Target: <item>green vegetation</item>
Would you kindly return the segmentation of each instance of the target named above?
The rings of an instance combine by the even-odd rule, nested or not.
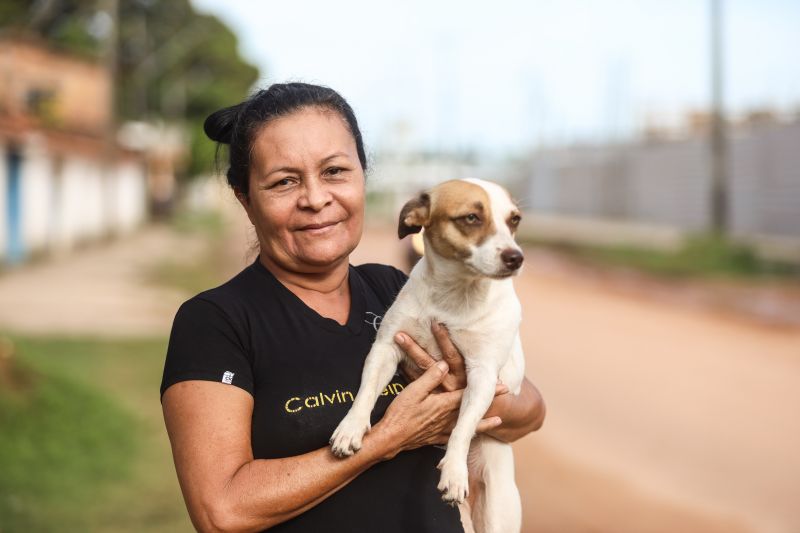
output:
[[[600,264],[633,268],[652,274],[669,277],[742,278],[765,278],[800,279],[800,265],[789,263],[762,259],[751,248],[717,236],[704,235],[689,238],[680,249],[674,252],[666,252],[631,246],[598,246],[557,243],[544,243],[545,246],[551,247],[582,260]]]
[[[225,224],[220,212],[212,210],[190,210],[184,209],[178,211],[170,221],[171,226],[179,233],[186,235],[202,234],[217,243],[222,239],[225,228]]]
[[[161,418],[158,391],[166,341],[161,339],[112,341],[92,339],[47,337],[39,338],[14,337],[15,354],[0,361],[0,529],[3,533],[47,531],[164,531],[191,531],[174,474],[168,442]]]
[[[105,339],[80,337],[12,335],[7,343],[0,334],[0,533],[65,531],[170,533],[192,530],[176,478],[158,395],[167,342],[164,338]],[[218,212],[180,210],[170,222],[171,228],[187,240],[186,261],[176,264],[162,264],[150,274],[156,281],[194,293],[219,284],[225,273],[225,255],[219,252],[224,243],[225,223]]]
[[[198,237],[198,244],[205,248],[199,253],[200,259],[193,255],[185,260],[164,260],[155,265],[146,275],[147,281],[154,284],[181,290],[189,296],[219,285],[225,280],[227,261],[225,254],[219,252],[223,245],[224,223],[220,214],[213,211],[192,211],[180,210],[170,222],[171,226],[179,233],[189,238]]]
[[[212,168],[214,150],[212,142],[204,136],[202,122],[212,112],[240,101],[259,77],[258,69],[244,60],[238,50],[238,42],[234,33],[216,17],[197,12],[188,0],[118,1],[117,73],[117,114],[122,119],[149,120],[155,118],[186,125],[189,136],[190,158],[186,169],[186,177],[209,172]],[[4,0],[0,5],[0,30],[20,30],[42,38],[55,47],[77,55],[100,60],[105,53],[108,29],[103,21],[111,20],[102,11],[103,2],[86,2],[79,0],[63,0],[59,2],[32,2],[24,0]]]

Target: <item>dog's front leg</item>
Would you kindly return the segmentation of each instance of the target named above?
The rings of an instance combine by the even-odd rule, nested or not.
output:
[[[336,429],[330,439],[333,453],[340,457],[350,456],[361,448],[363,436],[370,428],[370,416],[378,396],[388,384],[395,372],[400,359],[400,353],[393,343],[382,342],[378,341],[372,347],[366,359],[360,386],[352,407]]]
[[[449,438],[445,455],[439,464],[441,471],[440,481],[438,488],[442,493],[443,500],[454,504],[463,503],[468,493],[468,479],[467,458],[471,440],[475,433],[478,424],[485,414],[493,399],[498,375],[497,369],[488,364],[470,366],[468,361],[467,376],[467,383],[462,400],[458,420]]]

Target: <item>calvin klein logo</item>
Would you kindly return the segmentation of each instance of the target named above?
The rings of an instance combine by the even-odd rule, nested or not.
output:
[[[380,325],[382,318],[382,316],[376,314],[368,311],[366,313],[365,323],[369,324],[377,331]]]

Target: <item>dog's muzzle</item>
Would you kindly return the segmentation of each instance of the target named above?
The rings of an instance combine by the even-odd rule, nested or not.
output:
[[[524,257],[521,251],[514,249],[507,249],[502,252],[500,257],[503,264],[509,271],[514,271],[520,268],[523,262]]]

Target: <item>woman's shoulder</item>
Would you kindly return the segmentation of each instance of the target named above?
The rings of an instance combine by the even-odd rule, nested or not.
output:
[[[390,284],[402,287],[409,278],[405,273],[391,265],[372,263],[367,263],[354,267],[357,272],[362,276],[380,283]]]
[[[246,299],[248,286],[252,285],[246,270],[219,286],[202,292],[186,300],[177,311],[171,329],[161,386],[161,395],[170,385],[187,380],[215,381],[238,386],[252,394],[254,382],[252,372],[253,357],[251,347],[247,304]]]
[[[388,265],[373,263],[366,263],[353,268],[363,280],[364,279],[369,286],[378,293],[387,295],[393,299],[406,282],[408,278],[406,274],[392,266]]]
[[[212,317],[226,316],[230,318],[240,317],[246,311],[247,303],[254,293],[264,290],[258,286],[259,280],[257,274],[250,265],[227,281],[217,286],[198,293],[182,303],[178,310],[176,318],[185,315]]]

